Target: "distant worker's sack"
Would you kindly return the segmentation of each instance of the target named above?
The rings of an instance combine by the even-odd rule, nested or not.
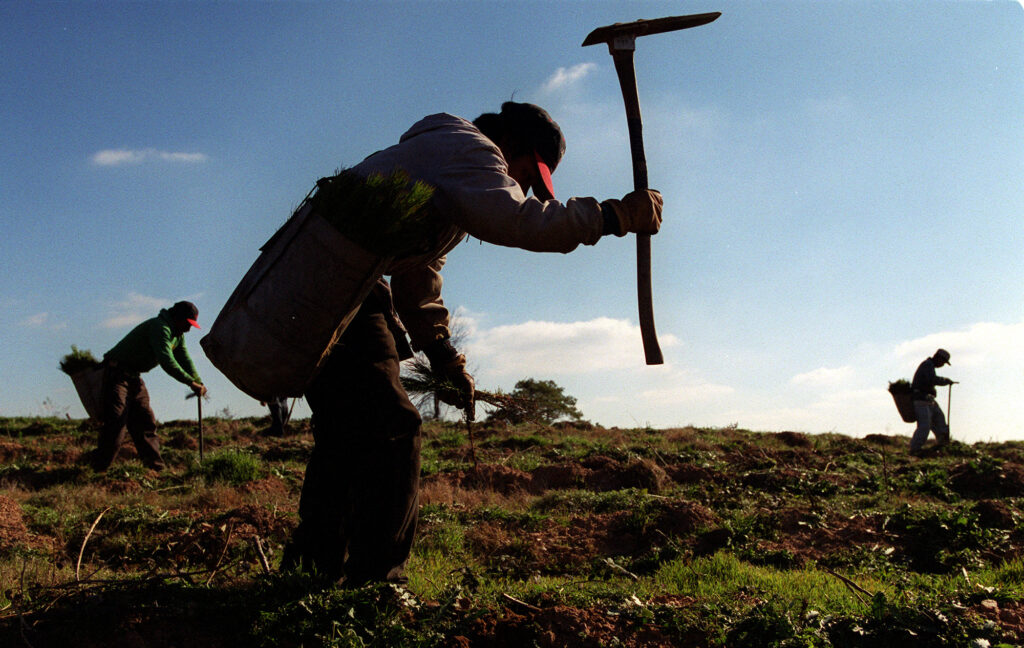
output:
[[[102,392],[104,371],[103,366],[92,354],[89,350],[78,349],[75,345],[71,345],[71,352],[62,357],[59,365],[61,370],[71,378],[76,390],[89,418],[98,421],[102,421],[103,408],[102,403]]]
[[[330,351],[358,311],[365,298],[397,256],[408,250],[387,246],[405,242],[398,234],[409,230],[403,227],[430,200],[431,192],[401,173],[364,179],[345,173],[319,182],[316,193],[307,198],[280,230],[262,247],[260,255],[238,285],[200,343],[211,362],[243,392],[265,403],[277,397],[300,397],[318,373]]]
[[[71,375],[74,386],[89,418],[101,423],[103,410],[102,403],[102,393],[104,370],[102,365],[97,365],[91,368],[82,369]]]
[[[895,382],[889,382],[889,391],[893,398],[898,411],[903,421],[909,423],[916,422],[917,419],[913,403],[910,384],[904,379],[900,379]]]

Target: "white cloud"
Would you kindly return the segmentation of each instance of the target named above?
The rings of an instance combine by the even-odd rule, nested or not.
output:
[[[578,322],[532,321],[488,328],[482,315],[461,312],[456,315],[468,333],[462,342],[482,389],[528,377],[554,380],[576,399],[585,417],[605,425],[729,425],[764,431],[797,430],[811,433],[833,431],[854,436],[877,433],[909,436],[914,427],[901,421],[886,387],[889,380],[911,376],[918,363],[941,346],[951,351],[953,364],[940,374],[959,381],[952,392],[952,435],[962,442],[1024,438],[1024,401],[1019,398],[1024,389],[1024,321],[1012,324],[980,322],[955,331],[941,332],[894,344],[851,346],[851,356],[843,362],[793,375],[789,380],[776,380],[763,371],[772,363],[752,363],[741,387],[709,376],[728,375],[714,364],[645,366],[639,327],[628,320],[601,318]],[[660,333],[667,359],[693,360],[668,350],[682,346],[679,338]],[[948,394],[943,389],[941,404],[946,411]]]
[[[542,87],[543,92],[548,93],[554,92],[565,88],[578,82],[584,78],[590,73],[598,68],[597,64],[589,62],[575,65],[568,68],[560,67],[545,82]]]
[[[796,375],[790,379],[790,383],[796,385],[803,385],[815,387],[820,386],[833,386],[847,382],[854,374],[853,368],[849,366],[842,366],[844,367],[832,368],[823,367],[814,370]]]
[[[487,366],[487,374],[499,376],[531,376],[557,374],[573,374],[634,368],[642,363],[643,354],[639,327],[627,321],[603,317],[583,322],[557,322],[535,321],[483,329],[474,324],[474,333],[467,346],[473,360]],[[678,345],[678,339],[670,335],[664,335],[658,338],[663,348]]]
[[[51,330],[59,330],[67,328],[67,323],[54,320],[50,313],[46,312],[41,312],[28,316],[21,321],[22,326],[30,328],[43,328]]]
[[[896,357],[904,360],[923,359],[931,355],[939,348],[945,348],[951,353],[951,366],[975,367],[991,362],[1020,366],[1024,361],[1024,321],[1014,324],[1004,324],[992,322],[980,322],[958,331],[950,331],[935,333],[902,343],[896,346],[894,353]]]
[[[735,392],[734,388],[724,385],[704,382],[689,376],[679,375],[666,377],[665,386],[641,391],[638,395],[643,401],[652,405],[677,405],[708,401],[712,399],[730,395]]]
[[[22,324],[26,326],[35,327],[41,326],[45,324],[48,318],[49,314],[44,312],[29,316],[22,320]]]
[[[102,322],[103,328],[121,328],[136,324],[157,314],[161,308],[165,308],[171,305],[171,301],[164,299],[147,296],[132,292],[125,300],[111,304],[111,314]]]
[[[153,148],[145,149],[108,149],[99,151],[91,156],[92,163],[98,166],[119,166],[133,164],[139,164],[151,160],[159,160],[177,163],[193,164],[206,162],[208,158],[206,154],[198,153],[161,151]]]

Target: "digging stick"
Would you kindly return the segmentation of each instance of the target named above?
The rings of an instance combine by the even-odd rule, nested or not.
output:
[[[203,425],[202,402],[202,396],[197,396],[198,435],[199,441],[199,455],[200,463],[203,463],[204,459],[204,432]]]
[[[186,399],[191,398],[196,398],[197,402],[197,417],[198,431],[199,453],[199,460],[201,464],[204,459],[204,435],[203,424],[202,403],[203,397],[193,392],[186,396]]]
[[[583,46],[604,42],[608,44],[614,63],[625,105],[631,152],[635,191],[648,189],[647,167],[643,143],[641,117],[635,70],[633,61],[636,37],[699,26],[711,22],[720,16],[719,12],[709,13],[621,23],[599,28],[590,33],[584,41]],[[654,319],[651,271],[651,244],[650,235],[638,233],[636,238],[637,256],[637,285],[639,318],[646,362],[649,365],[663,364],[664,360],[657,338]]]
[[[197,414],[199,451],[199,460],[201,464],[204,459],[204,434],[203,423],[202,404],[203,396],[201,396],[195,392],[191,392],[185,396],[185,399],[196,398],[198,411]]]
[[[947,430],[951,438],[951,397],[952,387],[954,383],[950,383],[948,387],[947,402],[947,410],[946,414],[947,424]]]

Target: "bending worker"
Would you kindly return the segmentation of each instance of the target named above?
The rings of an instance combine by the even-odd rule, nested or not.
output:
[[[955,381],[936,375],[935,369],[949,364],[950,356],[949,351],[939,348],[933,356],[924,360],[916,370],[911,385],[911,394],[917,420],[917,426],[910,443],[910,454],[919,454],[930,432],[934,432],[938,447],[948,444],[950,437],[950,432],[943,413],[936,401],[936,385],[953,385]]]
[[[103,419],[98,444],[92,455],[92,467],[101,472],[107,470],[115,458],[127,429],[138,452],[139,457],[148,468],[161,471],[165,466],[159,450],[159,439],[156,434],[157,422],[150,405],[149,394],[141,375],[159,365],[172,378],[190,387],[197,396],[202,397],[207,392],[185,347],[184,334],[193,327],[197,327],[198,308],[190,302],[180,300],[169,309],[162,309],[158,315],[139,324],[103,356]]]
[[[658,233],[663,203],[658,191],[634,191],[618,201],[579,197],[555,201],[551,177],[566,149],[561,129],[545,110],[531,104],[506,102],[499,113],[485,113],[472,122],[447,114],[430,115],[412,126],[394,146],[373,154],[348,171],[363,177],[400,171],[434,189],[428,208],[435,212],[437,227],[414,255],[401,258],[387,272],[391,282],[378,282],[304,394],[312,410],[313,449],[307,468],[299,505],[300,522],[286,548],[282,568],[301,567],[334,581],[356,584],[377,580],[403,581],[417,520],[420,465],[420,416],[399,381],[399,362],[411,356],[405,336],[407,331],[414,349],[424,352],[435,371],[446,377],[453,388],[439,397],[473,415],[474,383],[466,368],[466,358],[450,343],[449,314],[441,297],[441,270],[448,252],[468,235],[489,243],[538,252],[570,252],[581,244],[594,245],[607,234],[622,236],[630,232]]]

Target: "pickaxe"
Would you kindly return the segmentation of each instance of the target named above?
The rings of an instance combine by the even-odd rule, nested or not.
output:
[[[613,59],[625,105],[630,142],[635,190],[648,189],[648,176],[642,136],[642,124],[633,58],[636,37],[700,26],[712,22],[720,16],[720,12],[712,12],[614,24],[596,29],[587,36],[582,45],[587,46],[599,43],[607,43]],[[663,356],[657,339],[654,320],[651,278],[651,247],[650,234],[637,234],[637,281],[640,327],[647,365],[663,364]]]

